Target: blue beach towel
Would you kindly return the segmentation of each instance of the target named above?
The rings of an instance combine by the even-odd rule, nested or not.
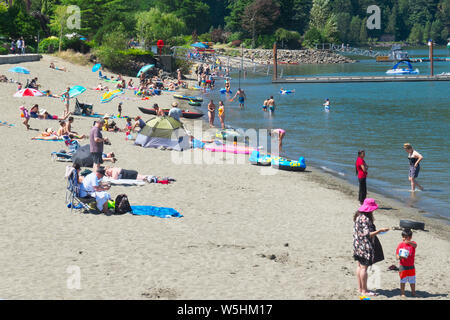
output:
[[[137,215],[143,215],[154,216],[162,218],[179,217],[184,217],[178,212],[172,208],[159,207],[149,206],[131,206],[132,212],[132,214]]]

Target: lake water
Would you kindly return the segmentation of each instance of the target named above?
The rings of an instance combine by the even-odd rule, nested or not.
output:
[[[207,99],[224,100],[226,108],[226,124],[238,128],[284,128],[287,132],[283,144],[284,153],[291,158],[305,157],[308,165],[321,168],[357,185],[354,165],[359,148],[366,150],[366,161],[369,167],[368,189],[376,191],[403,201],[406,205],[420,208],[428,212],[427,216],[442,218],[446,224],[450,223],[450,169],[449,125],[450,121],[450,82],[371,83],[323,84],[272,84],[269,77],[262,75],[248,75],[246,79],[241,78],[241,87],[245,90],[247,98],[244,110],[240,110],[237,102],[232,103],[216,90],[205,95],[205,104],[199,108],[206,112]],[[314,75],[383,75],[394,63],[378,63],[371,59],[352,64],[332,65],[303,65],[283,67],[283,74],[303,76]],[[418,180],[426,190],[411,195],[408,177],[409,165],[406,152],[402,149],[405,142],[411,143],[416,150],[424,156]],[[261,110],[262,102],[272,94],[278,107],[272,117]],[[450,62],[435,62],[435,74],[450,72]],[[429,74],[429,63],[416,63],[412,66],[419,69],[421,74]],[[428,50],[409,50],[410,56],[427,56]],[[322,105],[327,97],[331,102],[331,112],[325,112]],[[232,89],[234,93],[238,85],[238,75],[232,74]],[[295,90],[295,94],[285,95],[278,94],[281,88]],[[448,50],[435,50],[436,55],[449,56]],[[222,80],[216,82],[217,89],[224,86]]]

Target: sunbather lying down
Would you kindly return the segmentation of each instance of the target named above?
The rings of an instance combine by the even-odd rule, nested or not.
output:
[[[61,121],[60,124],[61,127],[56,131],[55,131],[51,128],[47,128],[38,136],[31,138],[33,140],[64,140],[64,136],[68,136],[71,139],[84,139],[85,137],[78,136],[71,134],[66,134],[65,131],[65,125],[64,121]]]
[[[168,177],[159,177],[148,175],[140,175],[137,171],[124,169],[117,167],[105,167],[105,176],[114,179],[114,180],[125,179],[144,181],[151,183],[158,183],[167,184],[171,182],[175,181],[175,179]]]

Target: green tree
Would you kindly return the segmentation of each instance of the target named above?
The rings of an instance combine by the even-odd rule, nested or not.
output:
[[[272,27],[278,18],[280,13],[278,4],[271,0],[255,0],[245,8],[244,13],[242,17],[242,28],[250,33],[252,38],[252,47],[255,47],[255,43],[256,37],[265,32],[272,30]]]
[[[329,0],[313,0],[313,4],[310,13],[310,24],[309,22],[310,27],[313,27],[319,30],[322,29],[327,22],[330,17],[331,13],[330,7]]]
[[[157,8],[166,13],[171,13],[175,14],[178,18],[184,20],[187,30],[190,33],[195,30],[196,30],[198,34],[204,33],[208,31],[211,23],[209,12],[210,9],[208,5],[205,1],[197,0],[155,0],[154,3]]]
[[[422,43],[423,39],[424,28],[419,24],[417,22],[412,28],[410,34],[408,38],[408,42],[414,44],[418,44]]]
[[[431,30],[431,25],[430,21],[427,21],[424,28],[423,29],[422,39],[422,43],[427,43],[430,38]]]
[[[363,44],[366,44],[368,39],[367,26],[367,18],[364,18],[361,23],[361,25],[359,37],[359,42]]]
[[[233,32],[238,32],[242,30],[242,17],[244,13],[245,8],[250,4],[251,4],[252,0],[228,0],[229,4],[228,4],[227,8],[230,12],[228,16],[224,18],[226,25],[225,30]]]
[[[358,43],[360,39],[361,25],[361,20],[358,16],[354,16],[351,21],[350,25],[349,34],[349,41],[352,43]]]
[[[435,20],[432,24],[430,30],[430,38],[437,43],[445,43],[446,39],[441,37],[442,36],[442,32],[444,27],[441,21],[439,20]]]
[[[398,8],[396,4],[392,9],[388,17],[388,21],[387,24],[385,31],[385,33],[390,34],[396,36],[398,35]]]
[[[138,12],[136,15],[136,30],[139,40],[147,44],[153,43],[159,39],[163,39],[167,42],[173,37],[181,35],[186,30],[186,26],[184,22],[174,14],[161,12],[158,8],[153,8],[149,11],[143,12]]]
[[[61,50],[63,34],[66,32],[67,28],[67,20],[69,16],[68,10],[68,6],[64,6],[60,5],[62,6],[57,6],[54,11],[54,14],[51,21],[51,27],[53,31],[59,35],[59,46],[58,51],[60,52]]]
[[[350,13],[346,12],[342,12],[344,13],[340,13],[336,14],[337,27],[339,40],[343,42],[347,42],[351,39],[349,39],[350,25],[352,17],[351,17]]]

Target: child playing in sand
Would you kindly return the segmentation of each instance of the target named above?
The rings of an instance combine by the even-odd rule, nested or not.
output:
[[[405,287],[407,282],[411,283],[410,284],[411,290],[411,295],[414,296],[416,295],[415,288],[416,279],[414,262],[415,254],[415,250],[417,246],[416,242],[411,241],[412,237],[412,231],[409,229],[405,229],[402,233],[403,240],[398,246],[396,252],[396,256],[399,260],[400,265],[399,269],[400,281],[401,296],[404,297],[405,295]]]

